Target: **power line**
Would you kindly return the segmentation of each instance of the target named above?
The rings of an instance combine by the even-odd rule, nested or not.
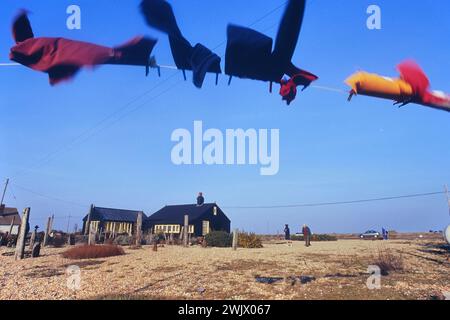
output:
[[[395,196],[389,196],[363,199],[342,201],[328,202],[309,203],[297,204],[275,205],[267,206],[224,206],[223,209],[274,209],[291,208],[312,207],[333,206],[351,204],[355,204],[376,202],[396,200],[405,199],[418,198],[429,197],[438,195],[447,194],[447,191],[437,191],[435,192],[422,193],[412,194],[407,194]],[[49,199],[66,203],[82,207],[88,207],[88,205],[66,200],[59,198],[47,195],[14,184],[18,188],[30,193]]]
[[[437,192],[433,192],[416,194],[412,194],[396,196],[385,197],[364,199],[356,200],[343,201],[329,202],[309,203],[299,204],[279,205],[271,206],[242,206],[224,207],[224,209],[271,209],[292,208],[311,207],[332,206],[349,204],[353,204],[364,203],[385,201],[403,199],[415,198],[426,197],[444,194],[446,192],[441,191]]]
[[[17,188],[29,193],[36,195],[40,197],[46,198],[52,200],[65,203],[72,205],[81,207],[85,208],[89,206],[84,204],[83,204],[55,197],[46,195],[39,192],[34,191],[28,188],[23,187],[18,185],[15,183],[12,184]]]
[[[136,102],[150,93],[162,85],[175,76],[179,72],[175,72],[166,78],[161,81],[150,89],[146,91],[140,95],[136,97],[101,120],[91,127],[85,130],[81,133],[72,139],[67,143],[63,145],[54,151],[49,153],[36,162],[35,164],[26,169],[16,172],[12,177],[16,177],[20,175],[33,169],[39,168],[48,163],[55,158],[55,156],[67,150],[85,136],[94,131],[103,124],[131,106]]]

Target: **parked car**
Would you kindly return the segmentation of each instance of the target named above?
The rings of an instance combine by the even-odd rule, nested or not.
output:
[[[363,239],[381,239],[383,238],[381,233],[374,230],[369,230],[364,233],[360,234],[360,238]]]

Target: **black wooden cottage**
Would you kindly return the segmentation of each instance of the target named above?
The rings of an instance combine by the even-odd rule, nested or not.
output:
[[[150,230],[154,233],[180,234],[184,225],[184,216],[188,214],[189,220],[189,233],[194,236],[203,236],[213,231],[224,231],[230,233],[230,228],[231,222],[218,205],[214,203],[204,204],[200,202],[200,204],[179,205],[167,206],[158,211],[145,220],[145,229]]]
[[[5,205],[1,205],[0,208],[0,234],[4,234],[8,233],[13,235],[17,235],[19,233],[19,229],[21,224],[21,218],[16,208],[13,208],[5,207]]]
[[[115,234],[128,234],[130,235],[135,234],[138,215],[142,213],[143,221],[148,217],[141,211],[96,207],[92,205],[90,209],[90,213],[83,218],[83,231],[85,235],[89,232],[87,227],[89,224],[92,231],[99,232],[103,232]]]

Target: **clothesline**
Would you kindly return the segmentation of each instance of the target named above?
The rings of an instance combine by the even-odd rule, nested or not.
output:
[[[327,86],[311,85],[310,87],[315,89],[322,90],[326,91],[339,93],[348,94],[348,91],[341,89],[329,87]],[[152,67],[154,68],[158,68],[172,70],[177,70],[179,69],[175,66],[167,65],[157,65],[157,67]],[[0,63],[0,67],[3,66],[21,66],[21,64],[17,63]]]

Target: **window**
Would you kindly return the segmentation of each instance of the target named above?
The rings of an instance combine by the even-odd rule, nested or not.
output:
[[[155,225],[154,228],[154,232],[156,233],[160,233],[179,234],[181,229],[180,225]]]
[[[205,236],[210,233],[210,222],[208,221],[203,221],[202,226],[202,235]]]
[[[98,231],[99,225],[99,221],[91,221],[90,224],[90,230],[92,230],[94,232],[98,232],[99,230]]]

